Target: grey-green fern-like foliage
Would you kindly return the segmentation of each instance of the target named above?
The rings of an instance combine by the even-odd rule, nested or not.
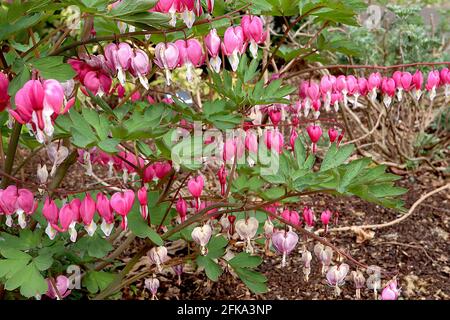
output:
[[[436,8],[440,15],[440,19],[432,24],[424,22],[421,12],[422,8],[417,5],[406,6],[392,5],[387,5],[384,12],[379,28],[375,29],[369,29],[365,27],[348,27],[348,36],[360,50],[360,54],[353,58],[354,63],[377,65],[390,65],[408,63],[413,63],[419,61],[426,62],[441,61],[445,61],[450,58],[450,54],[449,50],[445,44],[449,42],[449,27],[447,23],[450,14],[448,10]],[[347,57],[339,54],[338,59],[342,62],[348,62]]]

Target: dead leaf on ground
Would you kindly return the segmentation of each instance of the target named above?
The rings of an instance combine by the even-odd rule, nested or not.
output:
[[[374,238],[375,232],[370,230],[366,230],[359,227],[352,227],[351,229],[356,235],[356,242],[358,243],[362,243],[366,241],[370,240]]]

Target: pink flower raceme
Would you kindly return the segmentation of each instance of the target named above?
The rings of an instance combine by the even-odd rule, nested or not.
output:
[[[43,143],[48,139],[52,137],[54,131],[53,122],[59,115],[67,112],[75,102],[75,97],[66,102],[63,86],[58,81],[50,79],[42,81],[36,80],[29,80],[16,94],[15,98],[16,110],[9,109],[10,114],[21,124],[27,124],[34,133],[38,142]]]
[[[202,176],[198,176],[194,178],[191,178],[188,182],[188,189],[191,194],[195,199],[196,203],[195,205],[197,210],[200,208],[200,197],[203,191],[204,184],[204,180]]]
[[[101,229],[105,235],[105,236],[109,236],[110,235],[114,225],[114,215],[113,208],[111,207],[109,199],[102,193],[98,193],[96,199],[97,200],[96,207],[99,214],[102,219]]]
[[[272,237],[272,243],[274,247],[277,251],[283,255],[281,266],[282,265],[283,268],[286,264],[286,260],[287,256],[293,251],[295,247],[298,242],[298,236],[295,232],[291,231],[286,231],[277,231],[273,232]]]
[[[5,110],[9,106],[10,102],[10,97],[8,94],[9,81],[7,75],[6,75],[2,72],[0,72],[0,112]]]
[[[186,66],[187,71],[186,73],[186,77],[188,81],[192,81],[193,77],[193,68],[201,66],[204,62],[205,57],[203,53],[202,46],[198,40],[194,39],[187,40],[177,40],[175,43],[178,49],[179,53],[179,57],[178,66]]]
[[[231,27],[227,28],[225,32],[224,37],[222,44],[222,50],[223,54],[227,56],[233,71],[237,70],[239,63],[239,56],[245,52],[246,46],[245,39],[242,27],[237,26],[235,27]]]
[[[68,62],[70,64],[77,74],[75,79],[79,81],[85,88],[81,87],[82,92],[86,95],[89,95],[84,88],[88,89],[90,91],[95,95],[101,96],[104,94],[109,94],[111,90],[112,80],[109,74],[110,70],[108,69],[105,63],[105,59],[103,55],[91,55],[89,56],[85,55],[81,55],[81,59],[69,59]]]
[[[0,189],[0,215],[6,215],[6,225],[11,227],[13,223],[12,215],[16,214],[18,218],[18,224],[22,229],[26,227],[26,216],[30,215],[34,213],[37,207],[37,201],[35,201],[33,193],[27,189],[18,189],[15,185],[11,185],[4,189]]]
[[[148,207],[147,188],[144,186],[140,188],[137,193],[138,200],[140,204],[140,212],[142,217],[146,220],[148,216]]]
[[[127,214],[131,211],[135,198],[135,194],[133,190],[126,190],[123,192],[117,192],[112,195],[110,202],[111,207],[113,208],[115,212],[122,216],[122,221],[121,226],[123,230],[127,230]]]
[[[322,130],[320,126],[313,125],[309,125],[306,129],[312,143],[312,150],[315,154],[317,147],[316,145],[322,135]]]
[[[241,21],[241,25],[244,35],[245,41],[250,41],[250,51],[253,57],[253,58],[257,58],[258,44],[264,42],[268,34],[263,31],[263,23],[260,17],[249,15],[245,15]]]
[[[68,296],[71,292],[71,290],[69,290],[70,281],[67,277],[63,275],[59,275],[56,279],[55,281],[52,281],[48,278],[46,279],[48,287],[48,289],[45,295],[52,299],[56,299],[59,300],[64,298]]]
[[[219,56],[221,43],[221,39],[220,38],[217,34],[217,30],[213,27],[205,38],[205,44],[207,48],[210,58],[209,62],[213,70],[217,73],[220,71],[221,64],[222,62]]]
[[[154,62],[162,69],[165,71],[167,85],[170,85],[171,81],[171,75],[170,70],[172,70],[178,65],[179,59],[179,52],[178,48],[175,44],[171,43],[161,43],[156,44],[155,51],[155,58]]]

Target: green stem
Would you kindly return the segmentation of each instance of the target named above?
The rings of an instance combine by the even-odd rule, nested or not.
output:
[[[12,170],[14,162],[15,156],[22,127],[22,124],[15,122],[12,131],[9,142],[8,147],[5,163],[5,167],[4,169],[5,173],[10,174]],[[3,179],[1,186],[3,188],[7,187],[10,181],[10,179],[6,176],[4,176]]]

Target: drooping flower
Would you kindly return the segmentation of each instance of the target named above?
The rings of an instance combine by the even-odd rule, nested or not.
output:
[[[274,130],[268,129],[270,130],[265,130],[264,135],[264,141],[268,150],[273,150],[280,154],[282,153],[284,144],[284,139],[282,133],[276,129]]]
[[[264,42],[267,36],[263,29],[263,23],[260,17],[251,15],[245,15],[241,20],[241,25],[243,32],[245,40],[250,42],[250,51],[252,55],[255,60],[257,58],[258,44]]]
[[[220,71],[221,64],[222,62],[220,57],[219,56],[221,43],[221,39],[220,38],[217,34],[217,30],[213,27],[205,38],[205,42],[210,58],[209,62],[214,71],[217,73]]]
[[[157,299],[156,295],[157,293],[158,287],[159,289],[160,284],[159,280],[156,278],[149,278],[144,281],[145,283],[145,288],[151,292],[152,296],[152,300],[153,300]]]
[[[18,190],[16,186],[12,185],[9,185],[5,190],[1,189],[0,190],[0,214],[2,214],[6,215],[6,226],[11,227],[13,223],[12,215],[16,212],[17,206]]]
[[[277,251],[283,255],[281,266],[284,267],[286,264],[286,257],[293,251],[295,247],[298,242],[298,236],[295,232],[282,230],[283,231],[277,231],[272,234],[272,243],[274,247]]]
[[[42,211],[43,216],[45,217],[48,223],[48,224],[45,231],[49,238],[52,240],[56,237],[57,231],[55,227],[58,223],[59,210],[55,202],[51,199],[47,197],[44,202],[43,208]]]
[[[185,200],[183,199],[181,195],[180,195],[177,201],[176,205],[176,209],[180,217],[181,222],[184,222],[186,218],[187,212],[187,204]]]
[[[123,192],[117,192],[112,195],[110,202],[111,207],[122,217],[122,221],[121,226],[123,230],[127,230],[127,214],[131,211],[135,198],[135,194],[133,190],[126,190]]]
[[[5,110],[9,106],[10,102],[10,97],[8,93],[9,81],[8,77],[2,72],[0,72],[0,112]]]
[[[170,70],[173,70],[178,65],[179,59],[179,52],[178,48],[175,44],[171,43],[165,43],[161,42],[156,45],[155,50],[155,59],[154,61],[159,67],[165,71],[166,79],[166,84],[169,85],[171,84],[171,75]]]
[[[235,230],[239,236],[242,240],[246,241],[246,251],[249,253],[253,253],[253,248],[251,244],[251,239],[256,235],[258,228],[259,224],[258,220],[254,217],[250,217],[247,219],[243,219],[236,221],[235,226]]]
[[[379,72],[375,72],[377,73],[373,73],[369,75],[367,86],[370,93],[370,98],[372,102],[375,102],[375,100],[377,96],[377,90],[381,88],[382,78]]]
[[[209,224],[202,225],[204,226],[194,228],[191,234],[192,238],[197,244],[201,246],[201,254],[206,256],[207,252],[206,245],[207,245],[210,239],[212,234],[212,230]]]
[[[382,85],[381,88],[384,96],[383,97],[383,101],[387,109],[390,105],[392,101],[392,99],[395,95],[395,88],[396,88],[394,79],[385,77],[382,81]]]
[[[390,281],[382,291],[381,296],[381,300],[397,300],[400,294],[401,291],[402,290],[397,287],[397,281],[394,277],[394,279]]]
[[[291,211],[288,209],[287,209],[282,212],[281,217],[288,222],[292,224],[297,226],[300,225],[300,217],[297,211]]]
[[[422,72],[420,70],[416,70],[416,71],[412,77],[413,95],[415,96],[416,100],[419,100],[422,94],[423,76]]]
[[[321,213],[321,221],[325,228],[325,234],[327,231],[329,222],[330,222],[332,216],[332,212],[331,211],[327,209]]]
[[[102,219],[101,228],[101,229],[107,238],[110,235],[114,225],[114,213],[109,200],[103,193],[98,193],[96,199],[97,200],[96,207],[99,214]]]
[[[430,72],[429,72],[426,85],[425,86],[426,90],[430,91],[429,92],[431,102],[434,99],[436,95],[436,89],[440,82],[440,74],[438,70],[434,70]]]
[[[329,127],[328,134],[329,138],[331,143],[333,143],[337,138],[339,134],[337,130],[333,127],[331,127],[330,129]]]
[[[225,190],[227,179],[227,173],[228,175],[225,165],[223,163],[218,172],[218,176],[219,182],[221,186],[221,195],[224,196],[225,196]]]
[[[230,27],[226,29],[223,40],[222,45],[222,50],[223,54],[227,56],[233,71],[236,71],[239,63],[239,56],[245,52],[246,45],[244,41],[244,34],[241,26],[237,26],[235,27]]]
[[[83,222],[85,230],[86,230],[89,236],[93,236],[97,228],[97,226],[93,219],[96,211],[96,204],[94,200],[92,198],[90,194],[87,194],[83,200],[81,201],[80,212],[80,216]]]
[[[148,90],[149,88],[148,80],[145,76],[150,72],[151,66],[148,56],[142,49],[134,48],[129,70],[133,77],[137,77],[145,89]]]
[[[18,217],[18,223],[23,230],[26,226],[26,215],[30,215],[34,213],[38,205],[37,201],[35,201],[33,193],[27,189],[19,189],[18,194],[16,206],[16,213]]]
[[[162,271],[161,265],[168,260],[169,260],[167,248],[163,246],[159,246],[157,247],[153,247],[147,254],[147,255],[152,263],[154,263],[157,267],[158,271]]]
[[[352,279],[354,283],[354,285],[356,292],[356,298],[359,299],[361,298],[361,288],[362,290],[365,286],[365,278],[362,272],[358,270],[359,271],[352,271],[351,274]]]
[[[317,148],[316,145],[322,135],[322,130],[320,126],[314,125],[310,125],[306,129],[312,143],[312,152],[315,153]]]
[[[105,62],[108,67],[111,71],[116,72],[120,83],[124,86],[126,80],[126,76],[125,72],[130,69],[132,59],[134,55],[133,51],[131,47],[128,43],[123,42],[118,44],[112,43],[109,44],[104,48],[106,61]]]
[[[138,200],[140,204],[140,213],[144,220],[146,220],[148,216],[148,203],[147,188],[144,186],[140,188],[137,193]]]
[[[198,176],[194,178],[191,178],[188,182],[187,186],[189,191],[196,201],[196,209],[198,210],[200,206],[200,198],[203,191],[204,184],[204,180],[202,176]]]
[[[53,226],[56,230],[60,232],[64,232],[68,231],[70,235],[70,239],[72,242],[76,242],[77,236],[77,232],[75,228],[76,224],[80,217],[80,211],[81,201],[76,198],[69,203],[63,205],[59,213],[59,222],[61,226],[60,228],[58,225]]]
[[[71,292],[71,290],[69,290],[70,282],[70,281],[67,277],[63,275],[59,275],[54,282],[48,278],[46,279],[48,287],[48,291],[44,294],[46,295],[50,298],[59,300],[64,298],[68,296]]]
[[[349,270],[349,266],[347,264],[343,263],[342,264],[338,266],[334,266],[330,267],[326,275],[327,281],[329,285],[335,288],[335,292],[336,296],[339,296],[341,291],[339,287],[343,285],[345,281],[345,277],[346,277]]]
[[[169,22],[169,26],[175,27],[176,25],[176,13],[181,11],[181,1],[179,0],[159,0],[154,9],[155,11],[163,13],[169,13],[171,18]]]
[[[310,227],[314,226],[314,215],[313,210],[308,207],[304,207],[303,212],[303,219],[308,227]]]
[[[178,49],[179,53],[179,57],[178,66],[186,66],[186,79],[192,82],[194,73],[193,74],[193,69],[201,66],[204,62],[204,58],[205,58],[203,53],[202,46],[198,40],[194,39],[190,39],[186,40],[177,40],[175,43]]]
[[[43,143],[47,138],[51,138],[54,131],[53,122],[58,115],[66,113],[75,102],[75,97],[67,101],[64,95],[64,90],[62,86],[58,81],[50,79],[42,81],[36,80],[30,80],[16,93],[15,100],[16,109],[9,109],[10,114],[21,124],[27,124],[32,132],[34,132],[38,142]]]

